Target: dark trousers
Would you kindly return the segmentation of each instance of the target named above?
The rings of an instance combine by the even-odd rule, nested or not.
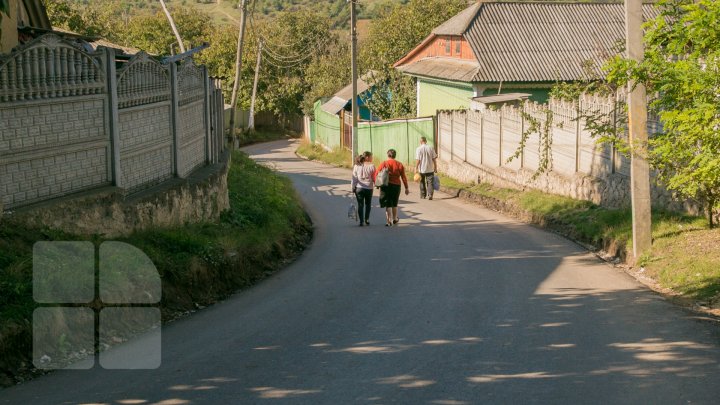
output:
[[[371,208],[371,203],[373,191],[372,189],[357,188],[356,195],[357,200],[358,204],[358,214],[360,222],[369,221],[369,217]]]
[[[434,172],[428,173],[421,173],[420,190],[421,198],[432,197],[434,189],[433,190]]]

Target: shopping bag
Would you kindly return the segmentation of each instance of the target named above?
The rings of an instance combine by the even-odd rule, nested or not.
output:
[[[434,177],[433,175],[433,190],[438,191],[440,188],[440,180],[439,176],[435,175]]]

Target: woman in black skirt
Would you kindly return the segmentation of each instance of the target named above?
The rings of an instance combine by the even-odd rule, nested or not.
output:
[[[387,151],[388,159],[380,164],[374,176],[386,167],[388,170],[389,178],[388,185],[380,187],[380,194],[379,198],[381,207],[386,208],[386,226],[391,226],[399,222],[398,213],[398,204],[402,184],[405,188],[405,194],[408,195],[409,193],[408,183],[404,167],[401,162],[395,160],[397,153],[393,148]]]

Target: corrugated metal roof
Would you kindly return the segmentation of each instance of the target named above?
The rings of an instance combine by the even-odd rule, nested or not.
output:
[[[600,68],[607,58],[618,53],[625,40],[624,4],[552,3],[481,3],[475,18],[464,33],[481,67],[472,80],[485,82],[578,80],[587,76],[585,65],[589,63],[593,73],[600,73]],[[645,19],[654,18],[659,12],[651,5],[644,5]]]
[[[465,82],[472,82],[478,71],[479,66],[476,61],[442,57],[428,57],[410,64],[397,68],[407,74],[418,76],[430,77]]]
[[[333,95],[334,96],[320,107],[325,111],[332,114],[336,114],[343,109],[344,109],[347,104],[352,101],[353,96],[352,83],[351,83]],[[357,91],[359,95],[367,91],[370,87],[366,81],[359,77],[357,83]]]
[[[434,29],[431,34],[440,35],[454,35],[458,36],[463,34],[468,28],[476,16],[478,11],[481,6],[481,3],[475,3]]]

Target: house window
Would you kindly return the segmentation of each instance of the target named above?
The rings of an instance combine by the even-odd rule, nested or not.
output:
[[[450,53],[451,55],[452,40],[446,40],[445,45],[445,53],[449,55]]]
[[[456,44],[455,48],[455,52],[457,56],[461,55],[462,43],[462,41],[461,40],[457,40],[455,44]]]

